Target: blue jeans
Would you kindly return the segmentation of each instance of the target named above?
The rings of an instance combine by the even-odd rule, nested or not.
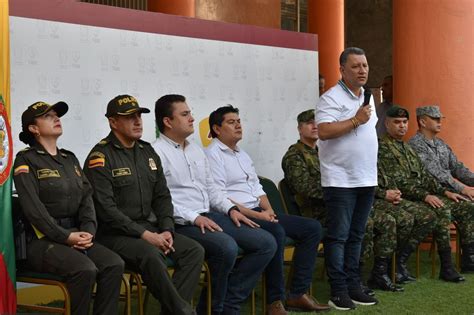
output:
[[[323,194],[325,203],[328,210],[327,223],[327,233],[324,241],[327,272],[331,289],[331,294],[334,295],[346,294],[349,290],[360,290],[359,263],[362,239],[363,239],[368,218],[374,199],[375,187],[346,188],[330,187],[323,187]]]
[[[200,243],[205,249],[207,262],[211,273],[212,307],[212,313],[237,313],[240,309],[240,305],[250,294],[263,271],[274,255],[277,247],[274,238],[267,232],[259,228],[252,228],[244,224],[238,228],[226,214],[214,212],[202,214],[214,221],[222,228],[224,232],[212,232],[207,230],[204,235],[197,226],[190,226],[176,225],[176,232],[191,238]],[[200,313],[205,310],[205,296],[203,292],[197,309]],[[244,253],[243,257],[236,263],[239,247],[243,249]]]
[[[295,241],[295,250],[293,260],[293,275],[289,295],[290,298],[298,297],[308,292],[312,281],[312,276],[315,266],[318,245],[322,236],[322,228],[320,222],[314,219],[290,215],[278,215],[278,223],[274,223],[267,221],[252,219],[257,223],[265,230],[271,233],[274,237],[277,243],[277,251],[265,270],[266,279],[267,299],[268,304],[278,300],[285,301],[285,290],[283,265],[285,244],[286,237],[289,237]],[[260,207],[252,210],[261,211]]]

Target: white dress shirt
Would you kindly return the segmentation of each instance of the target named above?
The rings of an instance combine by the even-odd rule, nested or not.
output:
[[[209,163],[203,151],[198,145],[186,141],[184,148],[161,133],[160,136],[152,145],[158,154],[161,160],[168,187],[172,197],[172,202],[174,206],[174,216],[177,224],[193,224],[196,218],[202,213],[208,212],[212,209],[226,214],[233,205],[217,187],[214,181],[209,167]]]
[[[266,195],[260,183],[252,161],[249,155],[244,151],[237,147],[234,151],[215,137],[205,151],[209,161],[212,174],[217,185],[228,198],[246,207],[251,209],[259,206],[261,196]]]

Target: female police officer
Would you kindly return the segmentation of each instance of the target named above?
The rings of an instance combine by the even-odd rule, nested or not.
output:
[[[82,170],[76,157],[72,152],[57,148],[57,139],[63,134],[60,119],[68,110],[68,105],[62,101],[52,105],[42,102],[35,102],[22,113],[22,131],[19,139],[30,146],[17,154],[14,169],[14,179],[23,212],[35,230],[36,238],[27,245],[27,258],[29,264],[35,271],[53,273],[64,277],[71,297],[71,314],[88,314],[89,304],[95,282],[97,282],[97,292],[94,305],[94,314],[117,314],[121,279],[124,267],[124,263],[118,255],[101,245],[94,242],[94,236],[97,226],[96,217],[92,199],[92,189]]]

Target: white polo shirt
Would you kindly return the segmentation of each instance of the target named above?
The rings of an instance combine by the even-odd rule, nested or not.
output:
[[[161,160],[164,173],[172,198],[174,209],[175,222],[179,224],[193,224],[195,219],[202,213],[209,212],[211,208],[219,212],[226,214],[231,207],[234,206],[218,188],[214,181],[209,167],[209,163],[203,151],[197,144],[186,141],[184,148],[161,133],[160,136],[152,145],[158,154]]]
[[[368,122],[340,137],[328,140],[318,140],[319,153],[321,176],[321,182],[323,187],[337,187],[348,188],[377,186],[377,163],[378,141],[375,127],[378,119],[373,101],[371,97],[370,104],[372,113]],[[352,93],[341,79],[337,84],[327,91],[319,100],[316,106],[315,119],[317,124],[343,121],[354,117],[364,100],[363,87],[359,97]]]

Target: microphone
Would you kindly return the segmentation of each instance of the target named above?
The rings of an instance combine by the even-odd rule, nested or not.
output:
[[[370,100],[372,93],[369,87],[366,87],[364,91],[364,101],[362,105],[363,106],[369,105]]]

